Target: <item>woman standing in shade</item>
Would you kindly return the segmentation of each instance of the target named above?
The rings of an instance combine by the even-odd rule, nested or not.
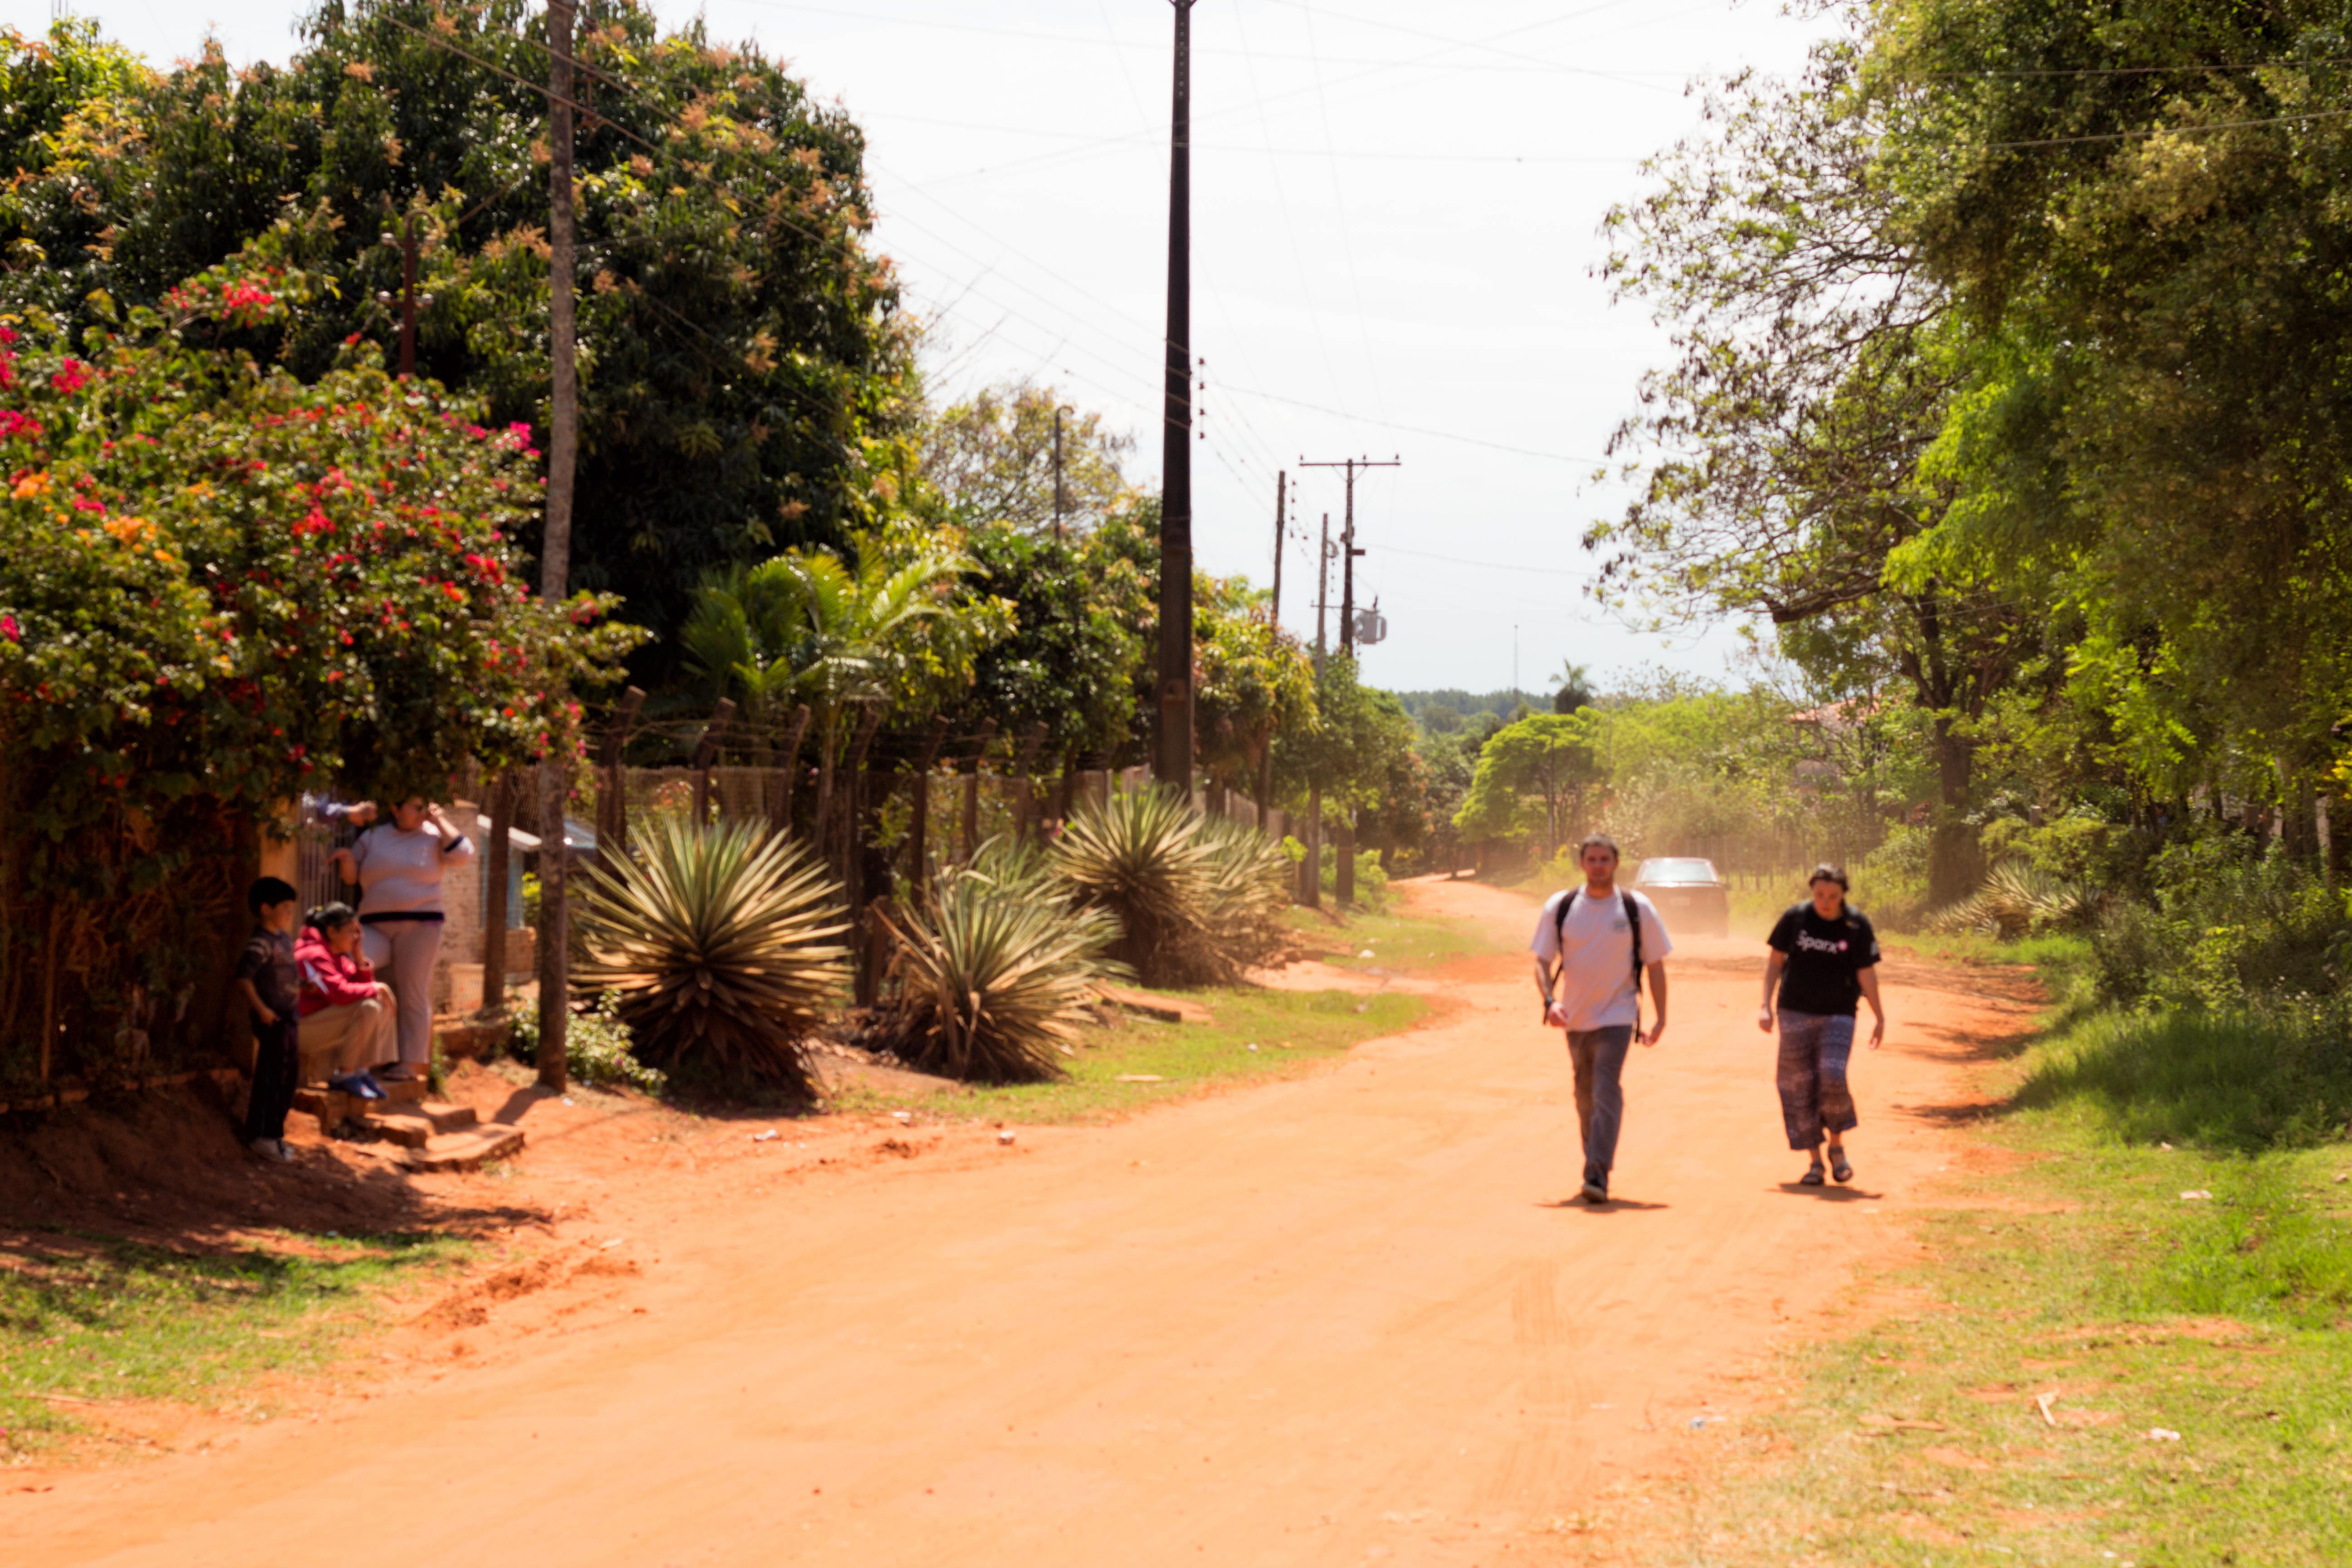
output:
[[[1811,899],[1786,910],[1771,931],[1759,1027],[1768,1033],[1774,1029],[1776,1008],[1780,1031],[1777,1084],[1790,1148],[1810,1152],[1811,1164],[1801,1184],[1817,1187],[1823,1184],[1822,1142],[1825,1131],[1830,1173],[1842,1184],[1853,1176],[1843,1137],[1858,1123],[1847,1077],[1859,1000],[1867,997],[1874,1016],[1870,1048],[1879,1049],[1886,1028],[1875,969],[1881,954],[1869,920],[1846,905],[1848,877],[1842,868],[1823,863],[1809,878]]]
[[[336,856],[346,881],[356,880],[362,889],[359,911],[365,957],[377,973],[388,974],[396,1001],[398,1064],[378,1077],[400,1082],[424,1077],[430,1060],[432,1009],[431,978],[441,943],[445,913],[441,887],[446,867],[474,856],[472,843],[421,796],[410,795],[393,805],[390,823],[379,823],[360,836],[352,848]]]

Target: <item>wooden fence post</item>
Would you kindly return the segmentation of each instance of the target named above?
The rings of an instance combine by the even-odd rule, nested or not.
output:
[[[711,787],[710,770],[716,759],[726,727],[731,721],[736,706],[732,700],[721,699],[700,735],[689,763],[694,772],[693,800],[694,820],[698,831],[709,825]]]
[[[1016,756],[1013,771],[1015,795],[1013,803],[1014,837],[1022,840],[1030,837],[1034,804],[1031,775],[1035,755],[1047,731],[1047,724],[1040,721],[1032,725],[1023,737]]]
[[[626,819],[625,749],[636,715],[647,694],[641,689],[633,686],[626,689],[602,737],[598,757],[599,772],[598,849],[600,859],[626,854]]]
[[[849,797],[840,803],[846,810],[836,809],[836,816],[845,818],[838,835],[837,869],[845,886],[850,886],[855,909],[862,910],[862,895],[852,876],[856,837],[866,793],[864,773],[866,754],[884,715],[880,703],[869,705],[854,741],[848,760],[846,790],[835,792]]]
[[[960,863],[968,864],[976,853],[978,843],[978,824],[980,802],[980,764],[997,729],[997,721],[991,717],[983,721],[971,756],[961,764],[963,781]]]
[[[504,1012],[509,917],[509,881],[517,779],[510,773],[493,780],[489,789],[489,842],[485,861],[485,913],[482,954],[482,975],[478,1010],[483,1015],[496,1015]]]
[[[796,710],[786,728],[783,741],[779,752],[781,776],[777,782],[777,793],[770,799],[771,826],[779,837],[789,836],[792,824],[792,810],[797,782],[797,759],[812,719],[810,707],[803,703]]]
[[[913,903],[919,910],[928,891],[928,826],[930,775],[950,724],[944,715],[936,718],[915,764],[909,819],[909,843],[910,863],[908,880]]]

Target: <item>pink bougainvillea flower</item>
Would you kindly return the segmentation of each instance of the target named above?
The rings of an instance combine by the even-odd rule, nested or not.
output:
[[[18,622],[12,615],[0,614],[0,637],[4,637],[13,644],[21,644],[21,633]]]
[[[51,377],[51,386],[60,394],[71,395],[82,389],[91,380],[89,367],[71,358],[66,358]]]

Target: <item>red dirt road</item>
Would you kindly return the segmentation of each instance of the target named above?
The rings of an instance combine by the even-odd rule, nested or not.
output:
[[[1794,1189],[1755,1012],[1760,945],[1688,942],[1672,963],[1672,1027],[1660,1048],[1634,1053],[1615,1205],[1570,1205],[1579,1165],[1564,1052],[1538,1024],[1522,946],[1531,907],[1488,888],[1418,883],[1423,907],[1488,922],[1499,956],[1450,966],[1433,986],[1455,1005],[1422,1031],[1363,1047],[1329,1072],[1162,1110],[1112,1127],[1024,1131],[1008,1150],[971,1132],[936,1151],[808,1179],[735,1182],[722,1203],[610,1197],[600,1217],[646,1271],[601,1269],[609,1297],[441,1373],[329,1401],[320,1416],[251,1428],[230,1448],[58,1479],[51,1490],[0,1496],[7,1563],[221,1565],[320,1558],[347,1568],[435,1568],[454,1563],[972,1565],[1495,1563],[1580,1560],[1643,1520],[1644,1480],[1688,1463],[1769,1393],[1749,1372],[1780,1335],[1822,1332],[1850,1309],[1853,1265],[1907,1247],[1903,1217],[1963,1149],[1940,1111],[1967,1102],[1964,1066],[1978,1043],[2020,1027],[2025,998],[1973,994],[1959,971],[1889,966],[1890,1045],[1860,1059],[1853,1192]],[[495,1331],[495,1295],[452,1326]]]

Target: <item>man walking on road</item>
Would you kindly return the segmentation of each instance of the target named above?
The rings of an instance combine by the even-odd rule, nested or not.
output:
[[[1586,883],[1554,895],[1544,905],[1531,945],[1547,1024],[1565,1029],[1574,1073],[1574,1090],[1584,1153],[1582,1197],[1593,1205],[1605,1202],[1624,1109],[1621,1078],[1632,1041],[1639,1030],[1642,979],[1646,976],[1654,1020],[1642,1039],[1645,1047],[1658,1044],[1666,1025],[1667,991],[1663,961],[1672,951],[1672,942],[1654,908],[1643,894],[1615,885],[1620,858],[1617,844],[1606,835],[1587,836],[1578,848]]]

